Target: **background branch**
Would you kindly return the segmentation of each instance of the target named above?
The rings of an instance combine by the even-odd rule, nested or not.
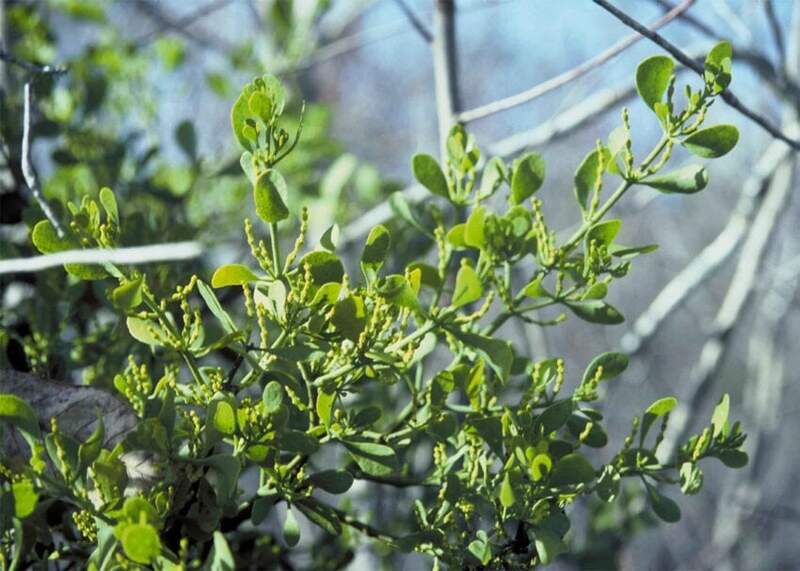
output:
[[[694,71],[702,77],[704,73],[703,67],[678,48],[656,32],[652,31],[605,0],[591,0],[596,4],[603,8],[625,24],[663,48],[681,63]],[[732,107],[753,121],[773,136],[792,146],[796,150],[800,150],[800,140],[790,137],[772,124],[767,118],[742,103],[729,88],[721,93],[721,97]]]
[[[59,237],[65,236],[64,230],[57,216],[44,197],[42,193],[31,157],[32,106],[32,93],[31,82],[26,82],[24,88],[23,133],[21,147],[21,167],[24,179],[34,199],[38,204],[42,211],[53,227]]]

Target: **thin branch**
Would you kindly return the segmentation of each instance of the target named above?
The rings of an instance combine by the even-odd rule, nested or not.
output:
[[[68,72],[66,66],[57,66],[36,64],[17,58],[5,50],[0,47],[0,60],[4,61],[10,64],[20,68],[32,74],[43,75],[56,75]]]
[[[758,161],[751,175],[744,184],[742,192],[731,216],[726,225],[716,238],[697,255],[661,290],[651,303],[637,318],[630,331],[623,336],[621,343],[622,349],[631,354],[641,351],[646,344],[674,311],[683,305],[697,288],[708,280],[715,272],[736,250],[738,245],[746,233],[754,213],[763,198],[774,171],[789,155],[789,148],[775,140]]]
[[[704,73],[704,68],[673,44],[656,32],[650,30],[605,0],[591,0],[596,4],[606,10],[622,22],[664,49],[684,65],[694,71],[702,77]],[[792,146],[796,150],[800,150],[800,140],[789,137],[762,115],[743,104],[728,88],[727,89],[721,93],[721,97],[731,106],[760,126],[773,136]]]
[[[432,43],[434,39],[433,34],[429,28],[407,3],[406,0],[394,0],[394,2],[403,13],[413,27],[425,41],[427,43]]]
[[[135,46],[140,48],[146,45],[159,34],[167,30],[172,30],[199,44],[217,44],[213,47],[224,51],[231,49],[231,45],[217,37],[208,36],[203,38],[188,30],[188,27],[198,21],[231,4],[234,0],[213,0],[186,15],[179,17],[175,17],[165,12],[159,4],[151,0],[135,0],[134,4],[139,10],[157,23],[157,27],[136,38],[133,42]]]
[[[769,24],[777,52],[781,67],[785,64],[786,52],[786,48],[781,25],[774,10],[774,6],[772,0],[764,0],[763,5],[766,17]]]
[[[601,118],[603,113],[635,94],[635,88],[626,86],[608,89],[597,93],[578,105],[555,116],[531,130],[516,134],[496,142],[488,147],[489,154],[505,158],[516,154],[528,148],[541,146],[568,136],[583,127]],[[341,242],[344,247],[366,236],[375,225],[385,223],[395,216],[388,201],[383,201],[346,225],[341,236]],[[399,191],[404,199],[410,203],[417,203],[431,196],[429,191],[420,185],[414,184]]]
[[[673,413],[664,445],[665,457],[672,457],[680,444],[687,435],[693,415],[705,398],[726,353],[728,339],[739,319],[753,290],[769,242],[792,188],[792,180],[794,161],[787,161],[778,167],[767,195],[747,235],[731,284],[713,321],[711,332],[701,349],[700,356],[690,374],[687,397]]]
[[[460,100],[458,82],[458,70],[456,50],[455,11],[455,5],[454,0],[434,0],[435,4],[434,21],[434,38],[432,44],[434,60],[434,74],[438,123],[440,144],[443,157],[447,138],[450,128],[456,121],[456,116],[460,108]]]
[[[579,78],[600,66],[633,45],[641,39],[641,34],[631,34],[596,56],[561,74],[532,87],[520,93],[463,112],[458,115],[458,120],[466,123],[492,115],[518,106],[540,97],[562,86]],[[670,22],[687,10],[696,0],[684,0],[683,2],[649,25],[652,30],[658,29]]]
[[[65,234],[62,226],[57,216],[44,197],[41,191],[31,157],[31,135],[32,125],[31,110],[32,106],[31,83],[27,82],[24,86],[23,132],[21,147],[21,166],[24,179],[34,199],[38,204],[42,211],[53,227],[59,237],[63,237]]]
[[[580,128],[600,118],[601,114],[632,98],[636,95],[635,86],[627,81],[624,86],[609,88],[597,92],[576,105],[529,130],[514,134],[492,144],[488,148],[489,154],[504,157],[512,156],[530,148],[539,147],[563,138],[571,134]]]
[[[204,250],[201,243],[192,241],[113,249],[93,249],[71,250],[28,258],[16,258],[0,260],[0,275],[5,274],[35,272],[67,264],[85,264],[100,265],[108,263],[123,265],[131,265],[191,259],[201,256]]]
[[[710,27],[697,17],[687,13],[681,14],[680,19],[696,28],[699,31],[709,36],[717,38],[717,34]],[[661,7],[663,11],[667,12],[673,9],[674,5],[667,0],[651,0]]]
[[[800,99],[800,84],[788,76],[783,69],[778,68],[763,54],[747,46],[733,44],[733,50],[736,60],[746,64],[780,96],[784,99]],[[708,25],[685,12],[679,19],[691,26],[711,39],[715,41],[721,36]],[[672,9],[673,5],[667,0],[652,0],[665,11]]]

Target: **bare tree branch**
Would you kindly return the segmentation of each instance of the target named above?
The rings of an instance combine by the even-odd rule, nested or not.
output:
[[[632,98],[636,95],[635,87],[627,81],[623,86],[607,88],[588,97],[573,107],[553,117],[549,120],[529,130],[515,134],[489,145],[488,150],[490,155],[497,155],[503,157],[513,156],[529,148],[539,147],[565,137],[599,118],[603,113]]]
[[[672,457],[688,432],[692,414],[704,400],[726,352],[728,339],[739,319],[751,294],[769,242],[792,188],[794,161],[787,161],[778,167],[763,203],[746,237],[731,284],[713,321],[710,333],[701,350],[699,358],[692,370],[688,382],[688,394],[673,413],[663,448],[666,457]]]
[[[561,74],[532,87],[522,92],[460,113],[457,117],[459,121],[468,122],[487,117],[500,112],[510,109],[538,98],[566,84],[579,78],[605,63],[640,40],[642,35],[636,34],[631,34],[596,56]],[[659,29],[685,12],[696,0],[685,0],[680,4],[651,24],[651,30]]]
[[[1,60],[20,68],[32,74],[49,75],[54,75],[66,73],[68,69],[64,66],[57,66],[36,64],[17,58],[5,50],[0,47],[0,60]]]
[[[142,47],[150,42],[159,34],[167,30],[172,30],[197,43],[210,45],[219,50],[224,51],[230,50],[232,46],[227,42],[217,37],[208,35],[203,36],[189,30],[190,26],[199,20],[231,4],[234,0],[213,0],[186,15],[179,17],[175,17],[167,13],[159,3],[151,0],[135,0],[134,5],[141,12],[157,23],[157,27],[135,39],[134,44],[138,47]]]
[[[142,246],[113,249],[94,249],[72,250],[28,258],[16,258],[0,260],[0,275],[16,273],[35,272],[67,264],[87,264],[100,265],[108,263],[123,265],[131,265],[190,259],[200,256],[204,250],[200,242],[188,241],[146,246]]]
[[[406,0],[394,0],[395,3],[411,24],[412,26],[427,43],[432,43],[434,39],[433,34],[429,28],[407,3]]]
[[[650,30],[605,0],[591,0],[610,13],[622,22],[664,49],[684,65],[697,73],[702,77],[704,73],[703,67],[658,33]],[[728,88],[727,89],[721,93],[721,97],[732,107],[753,121],[773,136],[792,146],[796,150],[800,150],[800,140],[788,136],[778,128],[771,124],[767,118],[743,104]]]
[[[770,180],[776,169],[789,155],[789,148],[776,140],[768,148],[757,163],[751,175],[744,184],[742,192],[731,216],[726,225],[716,238],[697,255],[661,290],[651,303],[636,319],[630,331],[623,336],[621,343],[623,350],[632,354],[639,352],[674,311],[685,303],[695,290],[712,276],[715,272],[736,250],[738,245],[746,233],[756,209],[763,199]]]
[[[31,83],[27,82],[24,87],[23,133],[21,147],[21,166],[24,179],[34,199],[39,205],[42,211],[53,227],[59,237],[63,237],[65,234],[64,230],[57,216],[44,197],[41,191],[31,157],[32,104]]]
[[[460,108],[460,97],[458,83],[458,71],[456,45],[455,18],[455,5],[454,0],[434,0],[435,4],[434,19],[434,38],[432,44],[434,63],[434,73],[436,96],[437,115],[439,128],[439,138],[443,157],[447,138],[450,128],[456,121],[456,116]]]
[[[635,95],[635,88],[627,85],[601,91],[590,97],[578,105],[557,115],[533,129],[513,135],[488,146],[489,154],[504,157],[512,156],[528,148],[537,147],[568,136],[583,127],[601,118],[603,113],[614,107],[619,103]],[[344,246],[366,236],[375,225],[385,223],[394,216],[390,204],[385,201],[367,211],[344,227],[341,242]],[[430,196],[430,192],[420,185],[414,184],[400,191],[404,199],[411,203],[417,203]]]
[[[770,27],[777,52],[781,67],[785,65],[786,50],[781,25],[775,13],[772,0],[764,0],[763,5],[766,17]]]
[[[747,46],[733,44],[735,59],[750,66],[769,87],[784,99],[800,99],[800,85],[786,74],[783,69],[778,68],[763,54]],[[688,13],[680,15],[681,20],[713,40],[717,40],[721,36],[709,26]],[[651,0],[666,11],[672,9],[673,5],[667,0]],[[786,57],[782,57],[781,61],[783,66]]]

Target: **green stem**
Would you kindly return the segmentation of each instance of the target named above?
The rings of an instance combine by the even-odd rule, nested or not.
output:
[[[622,182],[620,185],[603,205],[591,216],[587,219],[562,247],[562,252],[565,254],[569,253],[580,241],[585,235],[622,197],[637,181],[635,178],[629,178]],[[668,136],[664,135],[656,146],[644,160],[640,165],[639,170],[644,169],[652,163],[665,148],[669,140]]]
[[[272,255],[272,260],[276,279],[282,275],[282,270],[278,237],[278,223],[269,223],[269,229]]]

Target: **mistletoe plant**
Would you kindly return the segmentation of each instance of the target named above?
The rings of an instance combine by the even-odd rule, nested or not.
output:
[[[698,493],[704,479],[699,462],[712,457],[733,468],[747,463],[740,424],[728,422],[728,396],[722,398],[706,427],[665,458],[659,452],[676,398],[663,397],[634,419],[630,433],[602,465],[591,451],[609,444],[598,402],[605,383],[623,373],[629,361],[622,353],[601,353],[581,372],[568,372],[559,357],[533,362],[522,347],[496,336],[510,318],[549,327],[571,314],[592,324],[617,324],[624,317],[604,299],[613,281],[626,275],[634,258],[655,249],[615,243],[622,222],[605,216],[635,186],[689,195],[705,188],[709,175],[699,164],[666,170],[676,145],[704,158],[722,157],[738,142],[733,125],[703,126],[707,110],[730,81],[731,47],[723,42],[709,53],[702,89],[685,88],[685,104],[677,104],[673,61],[661,55],[644,60],[636,71],[637,90],[660,124],[664,135],[641,161],[634,156],[629,117],[581,161],[575,176],[575,195],[582,222],[563,242],[548,224],[536,194],[546,178],[542,156],[532,152],[508,164],[494,157],[482,166],[476,141],[459,125],[451,129],[443,166],[429,155],[415,155],[412,165],[416,180],[451,206],[432,209],[432,230],[406,208],[402,214],[435,243],[431,256],[391,272],[392,236],[382,224],[371,229],[360,258],[360,275],[349,275],[337,252],[337,229],[332,227],[312,249],[306,247],[309,212],[299,213],[299,234],[291,250],[282,248],[277,229],[291,217],[279,165],[300,139],[280,126],[286,94],[277,78],[268,75],[247,84],[232,109],[232,127],[243,152],[240,165],[252,184],[256,215],[266,224],[268,238],[248,219],[243,229],[255,264],[223,264],[207,282],[193,275],[171,292],[153,292],[144,273],[131,267],[67,265],[65,270],[80,280],[106,280],[110,305],[126,315],[128,333],[143,345],[112,383],[135,417],[134,427],[120,436],[105,425],[102,409],[90,435],[78,438],[52,419],[44,431],[31,406],[13,394],[0,395],[0,424],[24,437],[30,452],[4,455],[0,471],[0,567],[45,566],[47,560],[75,561],[94,569],[219,569],[306,566],[317,570],[345,567],[358,545],[368,541],[379,556],[413,551],[427,555],[434,569],[527,569],[549,563],[567,548],[571,503],[591,494],[608,503],[619,498],[623,478],[640,483],[654,514],[669,523],[680,519],[680,508],[662,490],[675,483],[685,495]],[[102,188],[97,198],[70,205],[69,235],[60,238],[47,220],[35,224],[31,240],[44,253],[75,247],[117,247],[121,218],[113,192]],[[392,492],[397,500],[370,514],[370,501]],[[544,308],[556,308],[555,317],[541,318]]]

